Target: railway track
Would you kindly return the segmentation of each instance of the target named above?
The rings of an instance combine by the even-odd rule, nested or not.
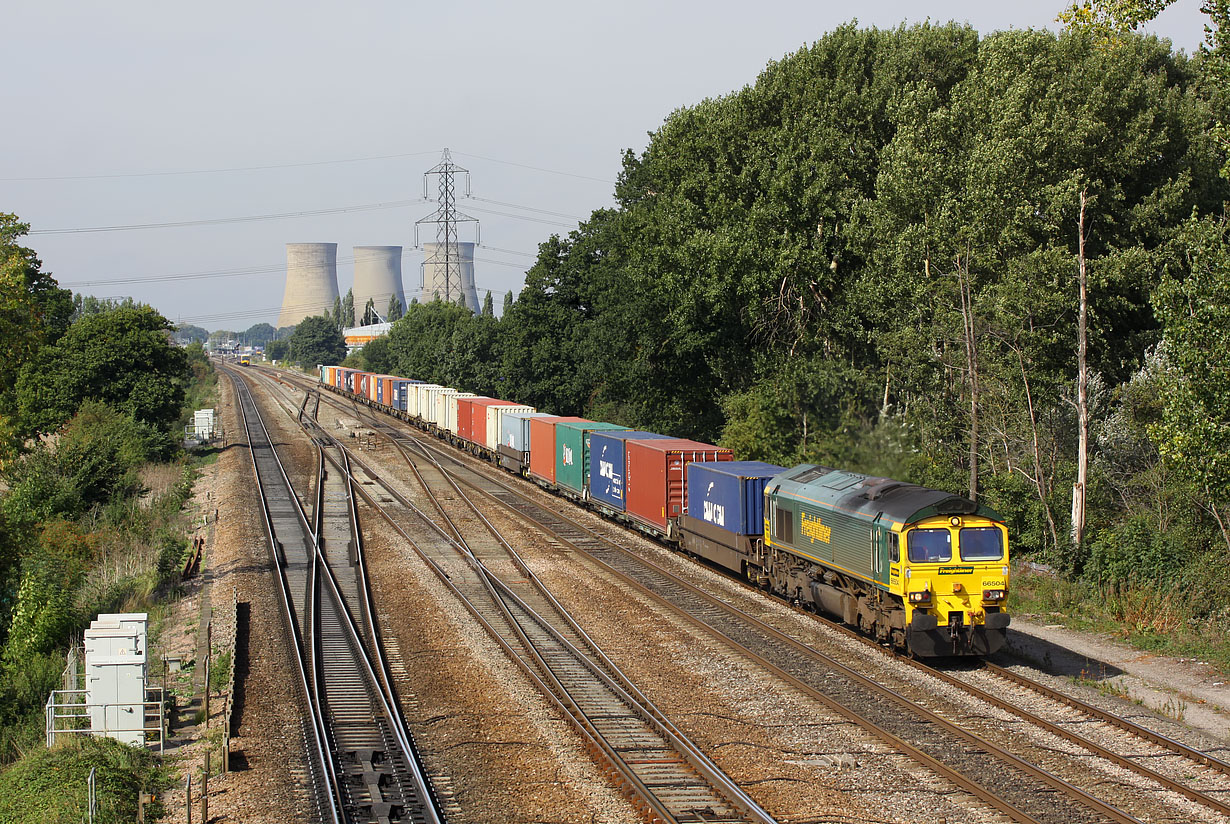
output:
[[[910,742],[907,735],[896,735],[893,729],[906,733],[918,723],[892,719],[880,728],[880,738],[901,749],[1017,820],[1134,821],[1136,816],[964,730],[933,712],[926,721],[953,737],[948,745],[931,740]],[[640,587],[653,591],[656,587],[634,568],[646,565],[643,558],[627,565],[628,554],[604,537],[527,498],[508,484],[485,476],[447,452],[435,450],[466,483],[542,527],[563,542],[590,555]],[[998,707],[1107,761],[1183,796],[1213,815],[1230,813],[1224,798],[1230,798],[1230,789],[1216,788],[1201,790],[1144,765],[1151,757],[1126,757],[1060,725],[1048,721],[969,683],[923,666],[927,670],[970,695]],[[1199,821],[1202,813],[1162,808],[1147,800],[1151,794],[1096,774],[1088,776],[1088,786],[1113,797],[1124,808],[1138,811],[1142,819],[1151,821]],[[1184,758],[1218,772],[1225,772],[1225,762],[1120,719],[1114,719],[1115,725]],[[716,628],[706,612],[729,609],[716,603],[700,608],[681,605],[685,613],[733,642],[763,652],[776,630],[766,625],[755,628],[766,637],[744,645],[739,637],[746,630]],[[813,661],[821,661],[857,683],[862,676],[839,662],[825,659],[819,653],[784,636],[773,641]],[[903,711],[914,705],[915,720],[920,707],[881,685],[861,684]],[[371,425],[396,442],[406,442],[408,433],[371,416]],[[1011,678],[1032,690],[1043,692],[1049,688],[1013,673]],[[1022,793],[1022,775],[1035,785],[1033,790]],[[664,570],[658,569],[648,578],[671,576]],[[814,693],[825,694],[813,684],[801,683]],[[1030,799],[1043,801],[1040,809],[1031,809]],[[763,662],[774,666],[768,655]],[[1070,801],[1059,802],[1061,794]],[[1113,718],[1103,713],[1100,720]]]
[[[383,658],[368,649],[379,646],[367,599],[352,485],[348,472],[328,472],[324,447],[318,447],[315,490],[311,518],[298,498],[244,377],[224,368],[233,383],[247,434],[272,557],[283,597],[283,617],[292,637],[297,679],[306,711],[309,763],[320,821],[330,822],[442,822],[442,815],[396,706]]]

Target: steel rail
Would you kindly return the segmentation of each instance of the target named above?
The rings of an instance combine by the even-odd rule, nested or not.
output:
[[[419,764],[417,752],[410,743],[399,711],[394,712],[395,698],[385,694],[384,686],[372,667],[362,633],[352,616],[338,581],[321,548],[321,520],[324,510],[324,449],[318,451],[317,506],[311,523],[302,504],[291,490],[290,496],[300,523],[310,539],[314,576],[307,594],[309,602],[314,603],[319,584],[323,582],[326,592],[332,597],[339,628],[344,628],[342,641],[351,649],[369,698],[378,702],[385,721],[377,726],[393,735],[395,746],[401,753],[388,752],[408,768],[417,798],[403,796],[400,800],[406,803],[405,813],[414,820],[439,824],[443,819],[435,795]],[[325,731],[324,740],[334,740],[328,734],[329,722],[326,716],[332,713],[329,702],[321,700],[317,692],[317,703],[322,709],[321,723]],[[270,439],[270,449],[287,489],[294,489]],[[312,632],[315,663],[322,661],[319,632]],[[348,515],[355,511],[349,474],[343,473],[348,491]],[[390,812],[373,807],[371,818],[387,821]],[[353,797],[340,779],[335,782],[339,789],[334,797]],[[325,762],[336,777],[337,765],[332,755]],[[313,627],[319,623],[320,611],[313,611]],[[293,418],[298,417],[275,398],[273,399]],[[401,785],[401,775],[395,772],[391,777]],[[253,408],[264,429],[264,423],[252,401]],[[251,390],[245,384],[244,389],[251,397]],[[382,799],[372,798],[373,805],[379,800],[385,806]],[[297,643],[304,644],[300,635]]]
[[[265,483],[258,465],[252,436],[255,431],[248,416],[247,405],[251,405],[265,439],[264,446],[280,464],[270,436],[246,384],[228,369],[223,368],[234,386],[243,422],[265,523],[270,556],[275,568],[282,600],[282,615],[292,641],[291,646],[302,691],[301,697],[309,709],[313,746],[308,763],[316,777],[315,784],[318,812],[323,816],[327,813],[332,824],[340,824],[342,813],[338,786],[331,755],[328,751],[327,734],[316,698],[316,694],[309,684],[308,671],[302,652],[304,644],[299,622],[294,615],[293,600],[285,573],[285,559],[281,553],[268,502]]]

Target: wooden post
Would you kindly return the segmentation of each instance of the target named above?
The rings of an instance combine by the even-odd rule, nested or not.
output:
[[[192,784],[191,775],[189,774],[186,780],[186,824],[192,824]]]
[[[202,824],[208,824],[209,819],[208,812],[208,784],[211,767],[211,754],[210,750],[206,750],[204,757],[204,770],[202,779],[201,798],[201,820]]]
[[[206,647],[206,656],[204,674],[204,695],[203,699],[204,717],[204,726],[208,730],[210,717],[210,688],[212,657],[212,618],[206,627],[207,642]]]
[[[221,771],[225,776],[229,771],[229,737],[230,697],[229,693],[224,700],[224,704],[222,716],[222,758]]]

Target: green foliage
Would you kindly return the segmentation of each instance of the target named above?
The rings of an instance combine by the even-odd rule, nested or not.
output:
[[[10,524],[29,524],[59,516],[75,518],[91,507],[138,491],[141,487],[134,471],[146,461],[169,458],[175,447],[175,441],[163,431],[96,401],[86,401],[65,427],[56,443],[39,442],[31,452],[9,466],[3,475],[10,492],[0,500],[0,510]]]
[[[390,371],[396,374],[453,386],[460,386],[479,393],[496,396],[505,391],[498,355],[499,322],[492,318],[474,314],[463,306],[436,300],[425,304],[412,304],[404,317],[395,323],[386,337]],[[367,349],[379,341],[374,341],[363,348],[365,353]]]
[[[267,346],[270,341],[274,340],[277,336],[277,330],[271,325],[267,323],[259,323],[254,325],[239,335],[239,340],[244,344],[251,346],[262,347]]]
[[[73,604],[74,593],[82,580],[94,554],[91,540],[73,525],[63,521],[51,521],[41,528],[36,551],[29,553],[23,561],[16,602],[0,662],[4,672],[14,671],[32,656],[48,654],[58,649],[80,621]]]
[[[118,309],[81,318],[53,345],[43,348],[34,360],[23,368],[17,381],[18,404],[23,424],[30,433],[55,431],[86,399],[96,400],[132,415],[135,419],[164,429],[179,420],[188,373],[186,353],[168,342],[169,321],[148,307]]]
[[[1161,381],[1164,401],[1161,418],[1152,430],[1164,459],[1201,489],[1213,505],[1230,515],[1230,246],[1227,242],[1227,223],[1221,218],[1190,221],[1184,236],[1189,264],[1176,271],[1167,269],[1155,297],[1155,305],[1164,330],[1165,356],[1169,367]]]
[[[93,296],[76,293],[72,295],[73,311],[70,319],[73,323],[84,317],[100,314],[122,308],[136,308],[146,306],[146,304],[139,304],[130,297],[118,298],[98,298]],[[199,327],[190,327],[196,329]]]
[[[289,343],[289,357],[304,367],[311,367],[318,364],[334,365],[340,362],[346,355],[346,344],[340,330],[326,318],[319,316],[310,316],[301,321],[290,338]]]
[[[99,824],[131,822],[136,820],[139,792],[144,791],[159,791],[169,785],[170,775],[158,767],[154,754],[104,738],[83,736],[50,750],[43,749],[35,751],[0,775],[0,824],[27,824],[31,822],[45,822],[49,824],[78,824],[85,819],[88,800],[87,780],[91,769],[95,768]],[[147,820],[157,819],[160,809],[146,810]]]
[[[364,370],[382,374],[391,374],[394,367],[387,337],[378,337],[364,345],[356,354],[361,355]]]
[[[379,322],[375,307],[375,299],[370,297],[364,309],[364,312],[359,325],[371,325]]]
[[[210,339],[210,333],[206,329],[186,323],[180,323],[175,326],[173,334],[175,341],[182,343],[198,343],[202,344]]]
[[[396,295],[391,295],[389,301],[386,311],[386,318],[387,322],[392,323],[404,315],[404,309],[401,302]]]
[[[355,326],[355,311],[353,289],[350,289],[341,301],[341,314],[334,319],[336,319],[339,330]]]
[[[283,360],[288,356],[290,348],[288,340],[277,339],[269,342],[265,348],[265,354],[268,359],[273,360]]]

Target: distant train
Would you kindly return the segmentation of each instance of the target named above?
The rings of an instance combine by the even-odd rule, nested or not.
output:
[[[991,654],[1003,646],[1010,620],[1006,607],[1009,574],[1008,535],[1002,518],[989,508],[947,492],[812,464],[787,468],[759,462],[736,462],[730,449],[612,424],[546,414],[527,406],[415,380],[323,365],[318,374],[322,386],[402,419],[463,450],[531,480],[550,491],[721,567],[789,601],[831,614],[882,641],[921,657]]]
[[[250,358],[247,356],[245,356],[240,359],[239,364],[242,366],[250,366]]]

